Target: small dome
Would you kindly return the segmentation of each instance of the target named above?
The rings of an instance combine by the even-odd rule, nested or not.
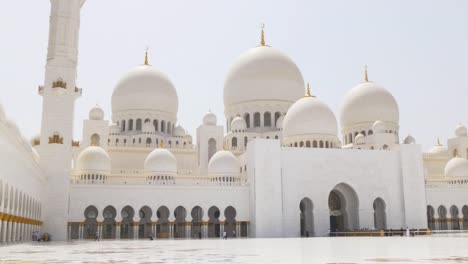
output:
[[[231,123],[231,131],[242,131],[246,129],[247,127],[245,120],[242,117],[238,116],[236,117],[235,117]]]
[[[142,127],[142,132],[145,133],[150,133],[155,132],[155,128],[153,124],[150,122],[145,122]]]
[[[110,158],[108,154],[105,150],[100,147],[96,146],[89,146],[82,151],[79,155],[77,159],[76,170],[82,172],[106,173],[109,173],[111,170],[111,163]]]
[[[374,133],[385,133],[386,128],[386,124],[382,121],[378,120],[374,122],[372,126],[372,129]]]
[[[89,119],[92,120],[103,120],[104,118],[104,112],[102,108],[100,106],[96,105],[90,110],[89,115]]]
[[[325,104],[315,97],[307,96],[299,100],[290,107],[284,118],[283,124],[284,130],[283,134],[285,138],[306,135],[316,135],[337,136],[337,122],[335,116],[330,108]]]
[[[164,112],[174,117],[177,115],[178,105],[178,98],[176,90],[167,75],[161,72],[154,67],[149,65],[143,65],[135,67],[131,70],[120,79],[115,88],[112,95],[112,111],[113,115],[117,113],[131,111],[151,111]]]
[[[357,136],[356,134],[355,140],[354,142],[358,145],[366,143],[365,142],[365,136],[362,134],[358,134]]]
[[[284,117],[286,115],[281,115],[276,122],[276,127],[279,129],[283,129]]]
[[[144,163],[144,167],[146,171],[160,174],[173,175],[177,174],[177,161],[174,155],[170,151],[166,149],[156,148],[147,156]]]
[[[460,124],[456,127],[455,132],[456,137],[466,137],[468,133],[467,134],[467,129],[464,125]]]
[[[399,125],[399,110],[397,102],[391,93],[381,86],[371,82],[364,82],[351,89],[345,97],[341,109],[341,125],[345,128],[367,123],[372,123],[379,120],[395,125]]]
[[[109,128],[109,133],[112,134],[119,134],[120,132],[120,128],[117,124],[113,123],[112,123]]]
[[[226,77],[224,87],[224,105],[227,107],[253,101],[288,101],[292,103],[303,97],[304,81],[301,72],[295,63],[285,54],[277,49],[267,46],[258,46],[247,51],[240,56],[232,65]]]
[[[213,126],[217,125],[217,118],[215,114],[210,111],[206,113],[203,118],[203,125],[213,125]]]
[[[208,165],[208,172],[210,175],[227,176],[234,176],[240,174],[240,163],[236,157],[229,151],[222,150],[215,153],[211,158]]]
[[[174,131],[174,136],[179,137],[183,137],[185,136],[185,132],[184,128],[179,125],[179,126],[176,127]]]
[[[445,175],[446,177],[455,178],[468,177],[468,160],[458,157],[454,157],[446,164],[445,169]]]
[[[444,146],[438,143],[439,144],[437,144],[429,150],[429,153],[436,154],[448,154],[448,149]]]
[[[415,137],[413,137],[410,135],[408,135],[404,140],[404,144],[416,144],[416,142],[414,138]]]

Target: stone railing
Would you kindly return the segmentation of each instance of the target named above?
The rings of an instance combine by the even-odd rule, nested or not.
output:
[[[243,176],[237,177],[225,177],[227,179],[222,179],[223,177],[216,177],[216,179],[212,177],[204,176],[179,175],[177,176],[151,176],[144,174],[137,170],[132,173],[123,173],[104,176],[93,175],[89,177],[80,174],[72,176],[71,181],[72,184],[101,184],[124,185],[161,185],[172,186],[176,185],[181,186],[195,186],[199,185],[208,186],[237,186],[241,187],[249,185],[248,184],[247,178]]]

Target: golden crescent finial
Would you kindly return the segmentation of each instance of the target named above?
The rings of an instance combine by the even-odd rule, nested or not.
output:
[[[312,95],[310,89],[310,84],[311,83],[307,82],[306,93],[304,97],[316,97]]]
[[[261,25],[261,43],[260,41],[261,46],[265,46],[266,45],[265,40],[264,31],[265,25],[263,22]]]
[[[366,64],[364,67],[365,76],[364,77],[365,82],[369,82],[368,73],[368,68]]]
[[[145,54],[144,65],[149,65],[148,58],[148,52],[149,48],[147,47],[146,46]]]

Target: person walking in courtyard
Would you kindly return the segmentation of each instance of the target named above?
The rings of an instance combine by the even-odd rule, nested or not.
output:
[[[97,231],[95,234],[95,241],[100,241],[100,239]]]
[[[225,230],[223,233],[223,239],[226,240],[227,240],[227,233]]]

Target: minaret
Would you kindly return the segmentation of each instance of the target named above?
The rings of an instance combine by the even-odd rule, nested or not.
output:
[[[69,181],[72,159],[72,142],[75,99],[81,95],[81,89],[77,88],[76,83],[78,51],[78,39],[80,23],[80,10],[86,0],[51,0],[51,9],[48,50],[44,85],[39,87],[39,93],[43,98],[43,104],[40,145],[39,149],[40,155],[40,164],[47,177],[47,187],[44,194],[43,227],[41,231],[50,233],[53,240],[66,240],[69,205]]]

